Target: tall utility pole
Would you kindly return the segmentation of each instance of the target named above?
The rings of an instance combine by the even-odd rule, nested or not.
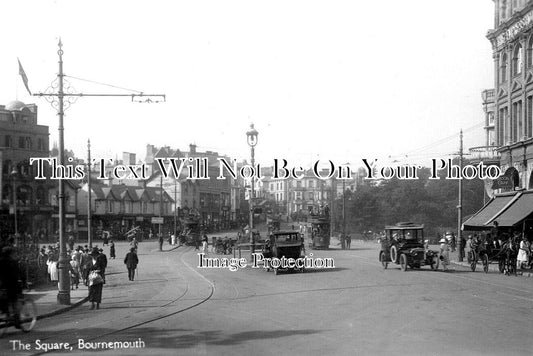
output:
[[[89,249],[92,249],[92,203],[91,199],[92,199],[91,176],[91,157],[90,144],[90,140],[88,140],[88,152],[87,175],[88,197],[88,204],[87,223],[88,241],[88,245]]]
[[[64,110],[74,102],[68,99],[80,97],[97,96],[103,96],[107,97],[116,96],[124,96],[131,97],[133,102],[135,98],[142,97],[148,97],[145,102],[159,102],[159,100],[151,100],[150,97],[160,97],[162,102],[166,99],[164,94],[145,94],[141,92],[137,94],[101,94],[71,93],[68,89],[65,93],[64,86],[63,60],[62,57],[63,53],[61,40],[60,38],[58,44],[59,70],[57,76],[57,83],[54,82],[44,93],[33,94],[34,96],[45,97],[57,111],[59,119],[58,132],[59,132],[58,163],[60,166],[64,166],[64,128],[63,124],[64,114]],[[59,279],[57,300],[58,304],[66,305],[70,305],[70,282],[69,269],[70,265],[66,250],[65,227],[65,204],[64,183],[63,179],[58,179],[59,232],[59,252],[58,271]],[[64,97],[68,97],[65,104]],[[54,91],[57,86],[57,92]]]
[[[162,234],[162,224],[163,226],[161,219],[162,219],[163,201],[163,176],[161,170],[160,173],[160,198],[159,221],[159,238],[161,238]]]
[[[458,233],[457,234],[458,257],[458,261],[462,263],[464,256],[463,240],[461,226],[462,228],[462,191],[463,187],[462,174],[459,180],[458,197],[458,204],[457,208],[458,212],[457,229]],[[461,128],[460,134],[460,138],[459,157],[460,172],[462,172],[463,166],[463,133]]]

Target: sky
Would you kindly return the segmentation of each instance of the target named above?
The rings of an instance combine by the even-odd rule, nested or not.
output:
[[[190,142],[196,144],[199,150],[212,150],[241,160],[250,157],[246,134],[252,121],[259,132],[256,160],[268,166],[275,159],[286,158],[291,166],[307,166],[319,159],[360,166],[362,159],[411,159],[423,164],[431,158],[446,157],[458,151],[460,129],[465,130],[465,148],[484,145],[481,91],[493,87],[493,63],[491,46],[485,35],[493,27],[494,5],[490,0],[415,0],[347,1],[287,0],[255,1],[251,0],[147,1],[8,0],[2,2],[4,15],[0,24],[3,51],[0,60],[0,105],[16,99],[39,106],[39,123],[50,127],[50,144],[57,141],[58,112],[43,98],[28,95],[18,73],[17,56],[21,61],[33,93],[44,92],[56,77],[58,70],[57,42],[62,38],[64,70],[73,92],[125,94],[140,92],[167,95],[164,103],[134,103],[127,97],[81,97],[65,111],[65,146],[82,158],[86,156],[86,141],[91,139],[92,157],[113,158],[124,152],[136,153],[138,159],[144,159],[147,144],[188,150]]]

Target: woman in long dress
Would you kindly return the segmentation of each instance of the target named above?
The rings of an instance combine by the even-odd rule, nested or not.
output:
[[[448,241],[444,238],[442,238],[439,242],[441,243],[440,248],[440,255],[439,260],[440,258],[443,268],[443,270],[447,272],[450,259],[449,261],[449,248]]]
[[[97,309],[99,309],[102,297],[103,283],[103,278],[99,273],[105,269],[103,265],[102,259],[97,257],[101,254],[100,253],[98,248],[94,247],[89,255],[92,259],[92,265],[89,269],[90,273],[96,272],[100,278],[96,280],[94,279],[91,280],[91,276],[89,274],[89,302],[91,302],[91,309],[95,309],[95,304]]]
[[[517,257],[517,269],[521,269],[523,265],[528,263],[530,247],[529,242],[525,236],[524,237],[523,235],[521,243],[520,241],[519,251]]]

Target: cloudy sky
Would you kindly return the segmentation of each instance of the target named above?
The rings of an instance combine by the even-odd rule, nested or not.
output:
[[[0,74],[0,105],[15,99],[39,105],[39,123],[50,126],[51,142],[57,141],[57,114],[46,99],[28,96],[18,74],[17,56],[21,60],[33,93],[44,92],[57,75],[57,42],[61,36],[64,52],[64,70],[74,91],[81,93],[165,93],[166,103],[152,104],[132,103],[129,98],[81,98],[65,112],[65,145],[80,156],[86,156],[86,139],[92,140],[93,156],[114,157],[124,151],[134,152],[143,160],[147,144],[166,145],[186,150],[191,142],[201,150],[213,150],[241,159],[250,156],[245,134],[252,121],[259,132],[258,160],[267,164],[274,158],[287,158],[294,164],[305,165],[320,158],[356,164],[363,158],[408,157],[420,160],[444,156],[458,150],[458,130],[467,129],[465,147],[483,145],[481,90],[493,87],[493,67],[491,46],[485,35],[493,26],[493,2],[488,0],[427,0],[335,1],[295,0],[137,1],[9,0],[2,3]]]

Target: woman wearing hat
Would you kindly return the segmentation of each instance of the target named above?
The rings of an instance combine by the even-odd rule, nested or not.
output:
[[[530,245],[525,235],[523,235],[520,243],[519,250],[517,257],[517,269],[522,269],[525,263],[526,264],[527,264],[529,259]]]
[[[442,238],[439,242],[441,244],[440,247],[440,255],[439,259],[441,260],[444,272],[448,270],[447,266],[449,265],[449,247],[448,242],[446,238]]]
[[[96,304],[96,309],[100,309],[99,308],[101,302],[103,285],[103,279],[101,275],[101,271],[105,269],[102,263],[102,259],[97,257],[100,255],[98,247],[94,247],[89,255],[92,260],[92,265],[89,269],[90,272],[89,277],[89,300],[92,304],[90,309],[94,309]]]

